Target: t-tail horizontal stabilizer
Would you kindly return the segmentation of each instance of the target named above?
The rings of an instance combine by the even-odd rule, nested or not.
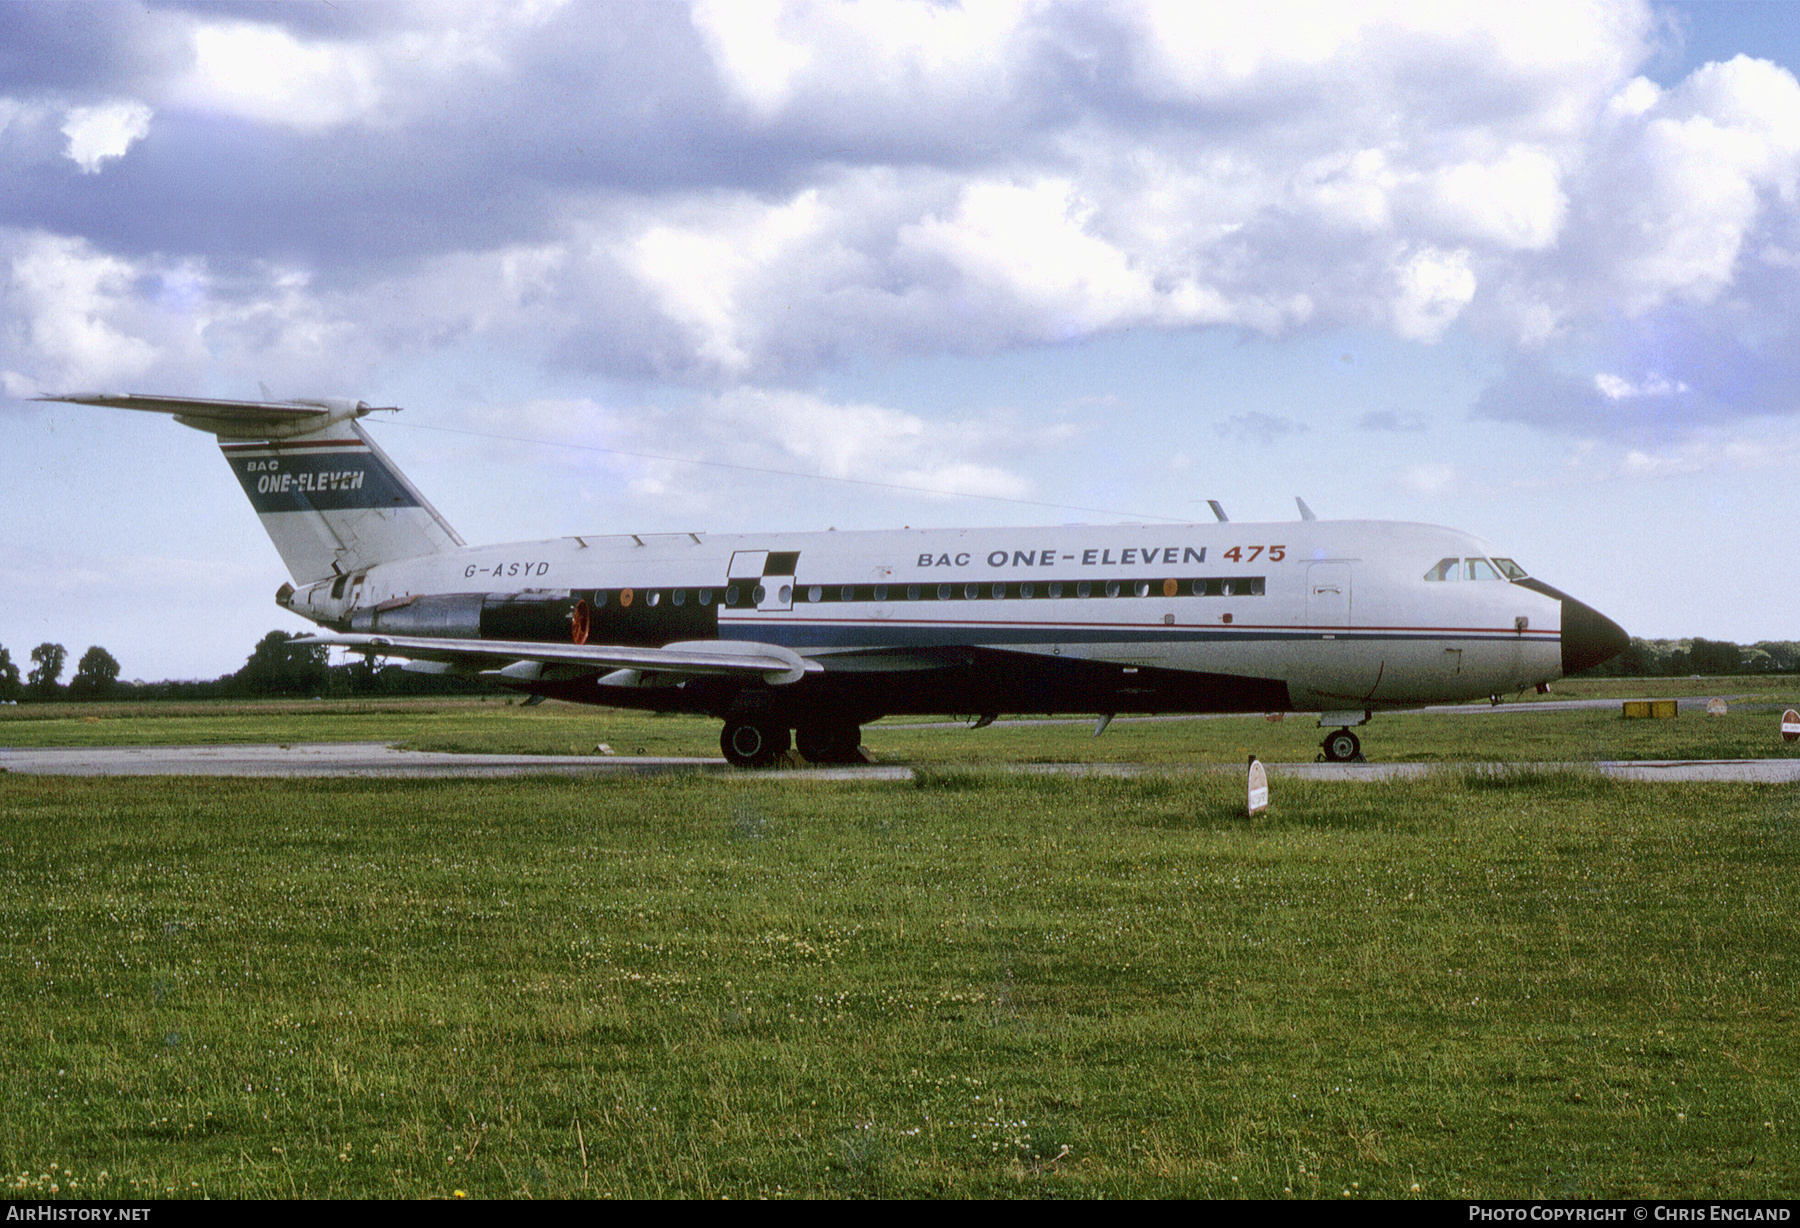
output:
[[[364,431],[356,419],[372,412],[397,410],[343,399],[248,402],[132,394],[69,394],[38,399],[169,414],[185,425],[213,434],[297,585],[303,585],[388,562],[458,548],[465,543]]]

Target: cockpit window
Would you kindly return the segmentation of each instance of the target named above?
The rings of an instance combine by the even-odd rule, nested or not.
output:
[[[1499,559],[1489,560],[1478,556],[1464,559],[1446,558],[1441,560],[1424,574],[1425,581],[1497,581],[1503,579],[1516,580],[1526,578],[1526,573],[1510,559]]]

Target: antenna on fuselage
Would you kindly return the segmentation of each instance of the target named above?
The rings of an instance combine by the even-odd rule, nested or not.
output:
[[[1305,502],[1303,498],[1296,496],[1295,498],[1302,520],[1307,521],[1315,521],[1317,517]]]
[[[1207,502],[1219,522],[1228,522],[1229,519],[1218,500],[1209,500]]]

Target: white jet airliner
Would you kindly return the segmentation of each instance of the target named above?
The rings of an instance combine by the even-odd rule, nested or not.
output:
[[[801,533],[591,535],[470,548],[372,441],[357,421],[375,409],[349,400],[244,402],[94,393],[42,399],[165,413],[214,435],[292,575],[276,602],[331,631],[309,641],[408,659],[410,669],[474,676],[539,697],[721,718],[724,756],[738,766],[766,765],[793,745],[815,763],[857,760],[863,724],[891,714],[1095,713],[1104,725],[1117,713],[1319,712],[1327,760],[1352,760],[1361,750],[1353,731],[1379,710],[1497,696],[1541,685],[1609,659],[1629,643],[1618,624],[1542,582],[1467,533],[1427,525],[1369,521],[1256,523]]]

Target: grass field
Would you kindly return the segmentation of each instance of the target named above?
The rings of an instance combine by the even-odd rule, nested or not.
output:
[[[0,1169],[12,1195],[412,1196],[1796,1196],[1798,818],[1791,788],[1629,784],[1582,773],[1457,772],[1381,785],[1281,784],[1271,813],[1246,820],[1236,773],[1048,780],[939,768],[912,784],[685,778],[476,782],[0,779],[0,1077],[7,1089]]]
[[[1629,784],[1584,771],[1447,766],[1423,780],[1367,784],[1277,782],[1272,811],[1246,819],[1241,772],[1046,779],[989,770],[1005,761],[1106,759],[1157,764],[1312,757],[1313,722],[1250,719],[1079,726],[869,730],[881,756],[921,765],[914,783],[703,777],[457,781],[0,778],[0,1181],[12,1196],[615,1196],[1796,1197],[1799,1193],[1800,812],[1790,786]],[[0,745],[374,739],[462,748],[710,753],[714,723],[466,701],[369,705],[289,704],[6,711]],[[1375,758],[1558,760],[1791,752],[1752,704],[1792,702],[1777,687],[1731,696],[1732,715],[1623,722],[1615,711],[1378,718],[1364,740]]]

